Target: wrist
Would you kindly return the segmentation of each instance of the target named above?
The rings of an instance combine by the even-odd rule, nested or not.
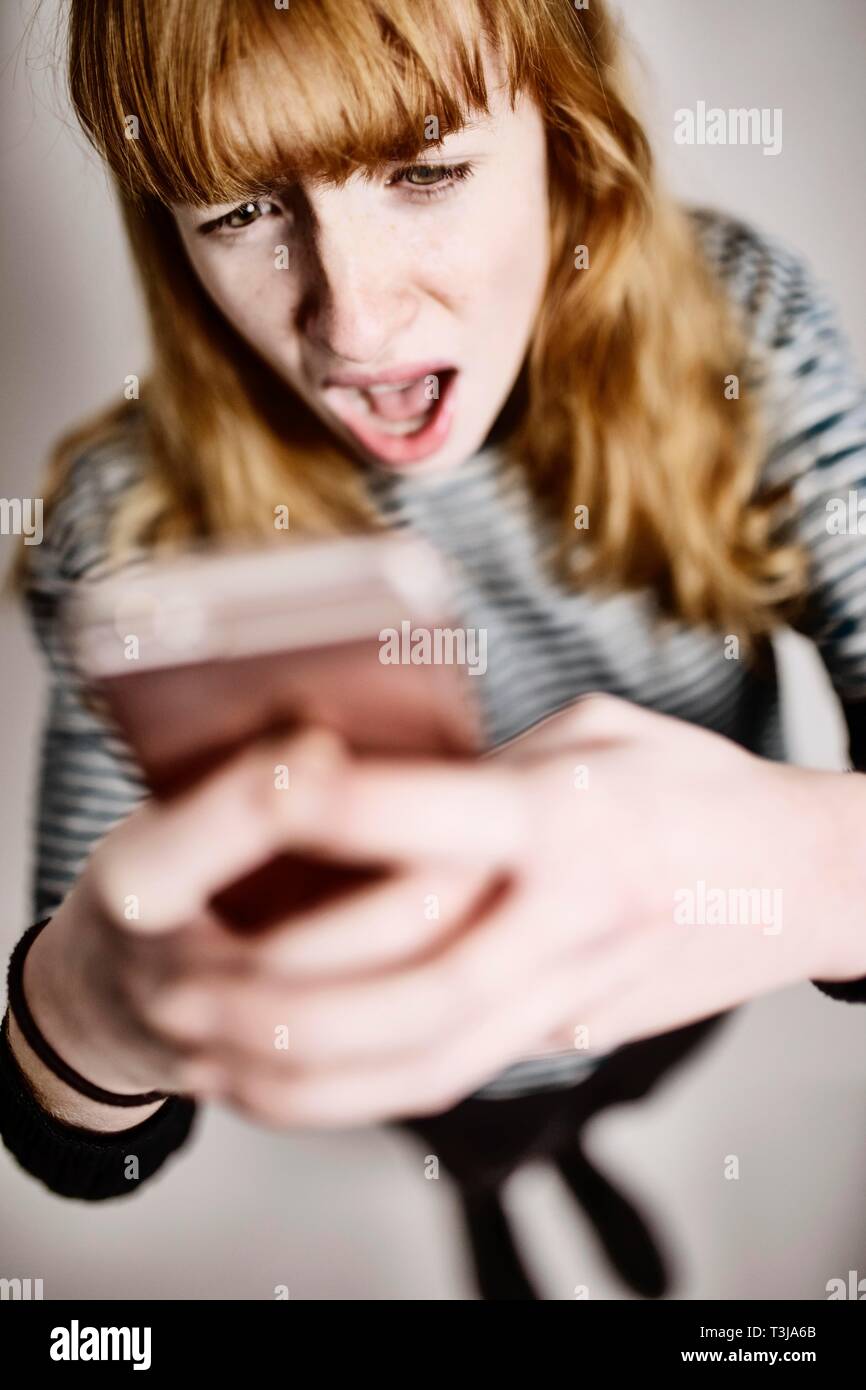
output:
[[[108,1133],[121,1131],[135,1126],[156,1112],[164,1102],[158,1102],[142,1107],[119,1108],[98,1103],[79,1093],[56,1076],[34,1052],[22,1034],[10,1009],[6,1017],[6,1030],[10,1051],[29,1089],[42,1109],[66,1125],[91,1131]]]
[[[866,775],[852,772],[817,774],[823,778],[825,794],[814,799],[812,816],[819,829],[820,843],[814,846],[818,887],[818,907],[815,913],[815,957],[809,978],[833,981],[855,980],[866,976],[866,854],[864,850],[864,828],[866,824]]]
[[[88,1127],[95,1118],[100,1129],[126,1128],[153,1113],[163,1101],[162,1094],[139,1105],[117,1107],[110,1102],[115,1095],[133,1096],[163,1088],[140,1082],[133,1066],[124,1065],[127,1025],[121,1016],[112,1031],[112,1006],[107,1010],[87,987],[88,977],[98,983],[102,976],[86,963],[89,934],[73,921],[64,907],[23,948],[25,954],[19,967],[18,1006],[10,992],[10,1046],[41,1099],[53,1111]],[[87,1094],[88,1084],[111,1095]]]

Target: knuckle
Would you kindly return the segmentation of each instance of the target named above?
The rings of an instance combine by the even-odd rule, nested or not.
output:
[[[572,707],[574,721],[579,732],[586,736],[593,734],[601,734],[615,727],[621,717],[626,702],[617,697],[605,692],[591,692],[580,697]]]
[[[339,739],[323,730],[313,729],[264,739],[238,761],[237,768],[237,794],[243,807],[271,839],[278,838],[289,828],[297,828],[327,802],[331,815],[339,809],[332,794],[338,773],[343,761]]]
[[[273,742],[266,742],[256,746],[240,759],[231,782],[232,814],[240,813],[260,827],[270,830],[278,820],[283,808],[283,798],[278,794],[276,769],[279,761],[279,754]]]
[[[116,833],[104,836],[92,848],[87,865],[87,878],[96,906],[112,921],[122,920],[123,893],[128,889],[129,875],[125,868],[127,857],[125,850],[125,838]],[[121,829],[126,830],[125,824]]]

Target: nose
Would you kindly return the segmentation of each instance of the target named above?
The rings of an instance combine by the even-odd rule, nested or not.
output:
[[[415,293],[402,266],[402,256],[380,218],[351,209],[335,189],[329,203],[329,192],[317,199],[306,260],[307,280],[299,307],[300,331],[326,358],[366,366],[387,359],[390,346],[411,323],[416,313]]]

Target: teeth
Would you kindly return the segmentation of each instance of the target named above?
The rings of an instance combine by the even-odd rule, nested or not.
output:
[[[371,405],[366,392],[359,388],[345,388],[346,393],[350,400],[353,410],[357,408],[358,413],[366,415],[373,413]]]
[[[422,426],[427,417],[427,411],[421,415],[404,421],[395,421],[377,420],[376,428],[380,433],[397,436],[408,434],[417,430]]]
[[[366,388],[370,393],[375,395],[404,390],[420,378],[413,378],[403,382],[372,385]]]
[[[390,436],[403,436],[419,430],[425,423],[435,402],[431,401],[419,415],[405,420],[389,420],[378,415],[374,409],[370,398],[377,395],[403,390],[422,378],[414,378],[402,383],[391,383],[362,388],[343,388],[344,397],[352,413],[368,419],[375,419],[375,427],[379,433]]]

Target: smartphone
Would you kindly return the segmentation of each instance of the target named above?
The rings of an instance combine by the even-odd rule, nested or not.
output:
[[[453,634],[451,584],[445,562],[420,539],[393,532],[365,536],[192,550],[168,559],[145,559],[77,585],[61,614],[66,643],[93,708],[114,722],[137,759],[156,798],[176,796],[255,738],[311,724],[336,731],[358,753],[468,758],[481,752],[481,721],[467,669],[456,662],[415,662],[420,632]],[[231,926],[247,929],[264,926],[288,913],[383,874],[385,866],[342,866],[284,853],[216,896],[210,905]]]

